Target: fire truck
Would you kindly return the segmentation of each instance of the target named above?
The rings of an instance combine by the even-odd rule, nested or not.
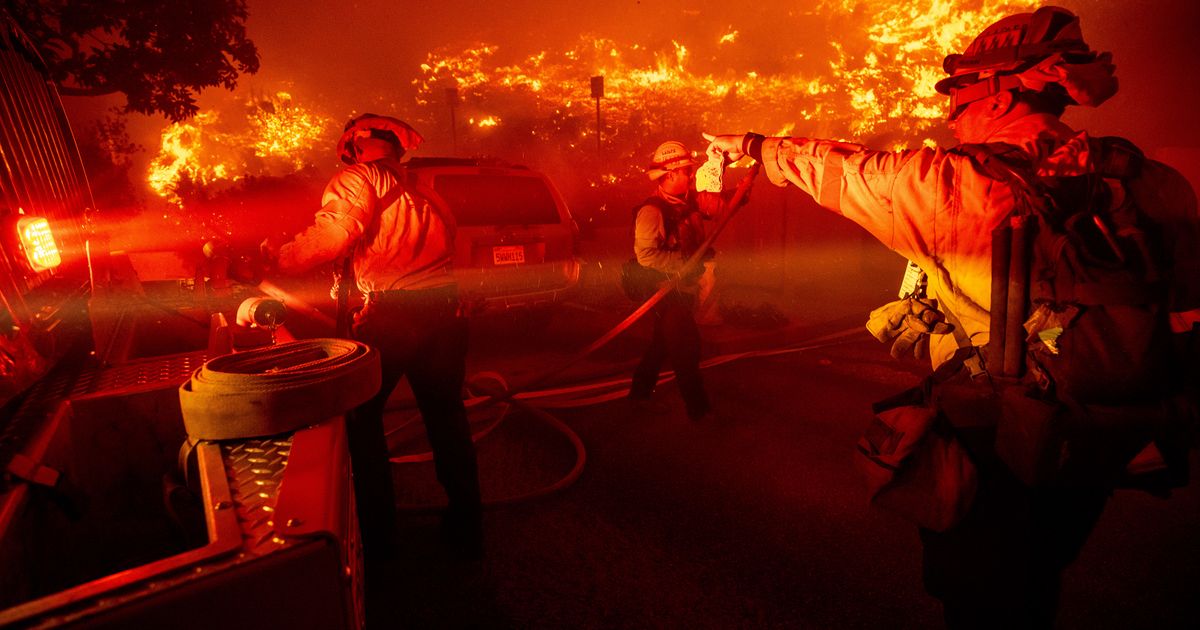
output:
[[[189,281],[141,280],[129,255],[108,246],[67,117],[33,44],[0,12],[0,405],[0,627],[298,627],[349,628],[362,626],[361,563],[342,416],[267,437],[213,441],[188,439],[180,407],[180,388],[208,359],[244,344],[269,344],[275,337],[236,322],[238,306],[263,304],[254,287],[230,282],[210,265]]]

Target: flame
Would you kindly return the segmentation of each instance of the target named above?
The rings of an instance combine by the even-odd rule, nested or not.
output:
[[[944,114],[944,98],[937,94],[934,85],[942,77],[941,62],[945,55],[963,50],[978,32],[1000,18],[1013,13],[1031,10],[1037,3],[1026,0],[967,2],[951,0],[922,0],[908,3],[874,2],[865,3],[858,0],[825,0],[819,9],[852,13],[859,11],[871,16],[865,30],[866,50],[855,56],[839,44],[833,44],[837,54],[831,64],[832,75],[850,98],[850,106],[858,115],[850,122],[848,132],[855,137],[867,136],[887,127],[903,141],[917,141],[926,145],[934,144],[932,140],[921,136],[940,124]]]
[[[695,54],[680,40],[661,50],[585,34],[567,50],[524,53],[481,42],[456,52],[446,48],[429,54],[414,82],[418,105],[427,106],[426,126],[438,126],[445,103],[440,92],[444,87],[458,88],[464,112],[483,107],[500,113],[512,128],[529,129],[528,138],[565,151],[588,151],[589,144],[578,139],[597,133],[587,82],[588,76],[604,76],[602,136],[622,143],[619,155],[630,158],[627,172],[637,171],[647,147],[673,130],[703,128],[713,131],[786,129],[801,135],[870,142],[893,148],[935,143],[929,135],[941,125],[946,101],[932,87],[941,76],[942,57],[965,48],[975,34],[1000,17],[1036,6],[1034,0],[914,0],[903,4],[887,0],[823,0],[815,11],[803,13],[804,19],[825,21],[828,31],[839,34],[830,44],[798,27],[794,53],[777,69],[739,67],[723,57],[749,45],[732,24],[720,38]]]
[[[178,190],[184,180],[203,187],[222,182],[235,182],[244,177],[295,172],[311,164],[315,150],[326,147],[323,138],[331,128],[331,118],[296,105],[288,92],[277,92],[274,96],[246,101],[244,118],[225,112],[203,111],[190,120],[169,125],[162,133],[160,149],[151,162],[147,175],[147,181],[151,189],[168,202],[178,206],[184,204]]]
[[[162,134],[160,152],[151,162],[148,177],[149,186],[160,196],[176,204],[182,201],[175,191],[180,181],[185,178],[204,184],[216,179],[223,179],[228,170],[222,162],[198,159],[206,153],[202,147],[202,139],[207,135],[203,130],[219,121],[219,115],[215,112],[201,112],[189,121],[174,123],[166,128]],[[216,138],[210,137],[209,142],[219,142]]]
[[[306,166],[305,154],[313,148],[331,122],[330,118],[312,112],[293,104],[291,95],[280,91],[267,107],[255,108],[249,118],[249,134],[253,141],[254,154],[259,157],[278,157],[289,163],[297,170]]]

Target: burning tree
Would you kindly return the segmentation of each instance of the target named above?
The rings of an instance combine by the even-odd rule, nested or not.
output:
[[[147,177],[149,185],[166,203],[164,219],[193,236],[187,240],[197,245],[211,239],[261,238],[270,223],[277,229],[289,219],[279,213],[284,188],[277,185],[276,180],[289,179],[294,189],[311,195],[304,207],[304,219],[310,218],[313,198],[314,164],[328,155],[337,131],[330,117],[297,104],[287,91],[244,100],[242,110],[201,112],[191,120],[173,123],[164,130],[159,151],[151,163]],[[269,189],[279,202],[247,208],[236,197],[255,198],[259,205],[266,203],[261,189]]]

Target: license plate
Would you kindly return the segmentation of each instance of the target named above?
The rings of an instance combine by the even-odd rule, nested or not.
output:
[[[493,260],[495,265],[516,264],[520,264],[525,262],[525,251],[523,246],[497,246],[493,247]]]

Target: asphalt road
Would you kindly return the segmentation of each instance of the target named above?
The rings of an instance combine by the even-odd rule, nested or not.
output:
[[[480,564],[460,560],[438,542],[435,516],[414,507],[441,500],[430,464],[405,464],[394,467],[402,509],[403,562],[389,607],[399,621],[416,627],[559,628],[939,628],[940,608],[921,588],[918,541],[914,527],[869,506],[852,461],[853,445],[869,417],[869,403],[916,382],[921,368],[901,366],[863,331],[840,344],[780,355],[739,359],[704,371],[719,417],[706,426],[688,423],[672,382],[658,392],[672,409],[663,416],[637,412],[621,400],[552,412],[581,437],[587,461],[577,482],[546,497],[493,507],[486,515],[486,557]],[[1118,491],[1079,561],[1068,572],[1059,620],[1062,628],[1200,628],[1200,491],[1193,485],[1165,501],[1131,491]],[[555,366],[628,310],[602,296],[572,308],[550,325],[531,332],[510,321],[478,322],[474,328],[470,371],[495,371],[515,379]],[[477,442],[485,499],[497,502],[555,484],[577,461],[566,436],[527,414],[512,412]],[[848,291],[837,308],[806,319],[795,317],[791,299],[777,293],[775,303],[794,317],[783,330],[709,329],[709,356],[751,347],[768,348],[860,325],[870,291]],[[577,368],[579,374],[623,374],[644,343],[644,330],[617,342]],[[407,425],[396,432],[401,452],[422,450],[419,426]],[[495,411],[475,413],[480,431],[490,426]]]

